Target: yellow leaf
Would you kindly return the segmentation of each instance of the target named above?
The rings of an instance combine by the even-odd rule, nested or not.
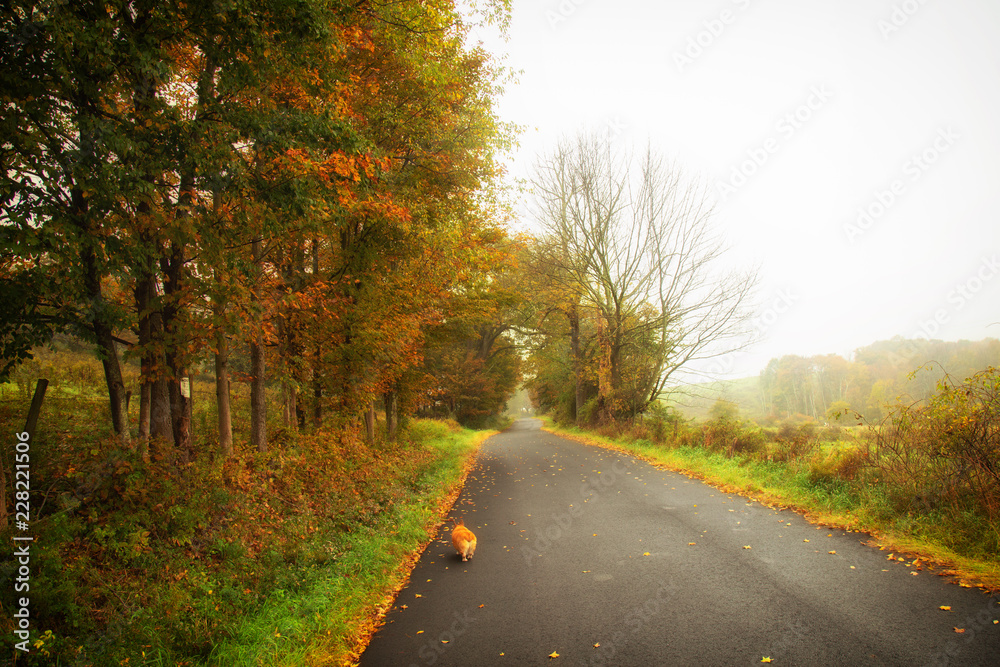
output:
[[[832,550],[828,552],[829,554],[834,555],[836,554],[836,551],[834,550]]]
[[[552,659],[560,657],[559,656],[559,654],[557,652],[553,651],[552,653],[548,655],[548,658]]]
[[[592,646],[594,646],[594,648],[598,648],[600,647],[600,643],[596,643]]]
[[[450,642],[447,640],[443,640],[442,638],[441,643],[443,644],[447,644]]]
[[[694,542],[689,542],[688,544],[689,546],[693,546],[697,544]]]
[[[650,552],[644,552],[643,556],[650,556]]]
[[[962,628],[954,627],[954,632],[957,633],[964,633],[966,629]]]
[[[943,605],[939,607],[940,610],[949,611],[951,611],[951,608],[952,607]]]
[[[771,663],[772,661],[770,657],[763,657],[761,660],[762,663]]]
[[[804,539],[803,541],[807,543],[809,542],[809,539]]]
[[[745,545],[744,547],[743,545],[743,549],[749,549],[753,548],[749,545]]]

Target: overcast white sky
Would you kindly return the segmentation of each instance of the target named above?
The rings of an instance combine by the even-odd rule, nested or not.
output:
[[[537,154],[582,129],[611,130],[624,144],[652,145],[710,183],[718,199],[716,222],[731,248],[726,260],[737,266],[760,265],[760,342],[750,350],[715,361],[710,369],[730,377],[756,375],[773,356],[850,353],[856,348],[897,335],[958,340],[1000,336],[1000,2],[992,0],[513,0],[513,19],[506,44],[483,30],[475,33],[492,52],[507,54],[507,65],[522,72],[498,104],[502,117],[526,126],[511,172],[526,177]]]

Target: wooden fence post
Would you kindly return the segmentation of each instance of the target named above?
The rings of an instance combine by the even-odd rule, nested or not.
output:
[[[28,442],[32,442],[38,418],[48,383],[48,379],[38,379],[23,431],[29,434]],[[3,461],[0,461],[0,531],[8,527],[6,476]],[[2,436],[7,437],[8,433]]]
[[[38,418],[48,383],[48,379],[38,379],[23,431],[29,433],[29,436],[32,440],[35,431]]]

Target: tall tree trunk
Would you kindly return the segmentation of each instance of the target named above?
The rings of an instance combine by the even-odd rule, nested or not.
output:
[[[218,270],[213,274],[219,290],[213,306],[216,330],[215,370],[217,414],[217,425],[220,453],[225,458],[229,458],[233,452],[233,445],[229,367],[230,350],[225,320],[228,300],[223,287],[224,282]],[[213,213],[217,220],[221,212],[222,196],[220,188],[213,188]]]
[[[223,457],[228,458],[233,454],[233,442],[231,412],[231,402],[229,372],[229,343],[224,327],[219,326],[216,333],[215,373],[216,379],[216,394],[218,418],[218,431],[220,451]]]
[[[373,400],[369,405],[368,409],[365,414],[366,442],[370,445],[374,444],[375,440],[375,403]]]
[[[263,321],[258,321],[255,334],[250,343],[251,371],[251,430],[250,443],[253,448],[260,452],[267,452],[266,420],[265,367],[263,330]],[[255,278],[254,297],[258,307],[260,302],[260,294],[263,269],[263,260],[262,243],[259,238],[252,241],[252,248]]]
[[[112,328],[102,291],[101,280],[102,276],[95,248],[96,240],[90,237],[93,231],[89,216],[88,205],[83,192],[79,187],[73,187],[71,194],[72,212],[75,222],[81,234],[81,248],[80,259],[83,272],[85,293],[90,303],[92,322],[92,327],[103,368],[108,391],[113,429],[124,443],[129,443],[129,432],[125,398],[125,388]]]
[[[150,422],[151,410],[153,359],[149,346],[152,341],[152,327],[150,311],[154,286],[152,277],[143,276],[137,279],[133,290],[138,316],[138,344],[141,350],[140,375],[140,397],[138,427],[138,437],[141,442],[146,443],[150,436]]]
[[[169,444],[174,444],[174,438],[171,420],[169,382],[166,377],[159,377],[154,382],[151,389],[150,422],[150,437],[156,439],[161,439]]]
[[[386,432],[388,441],[394,441],[396,437],[398,428],[398,398],[395,390],[388,390],[383,395],[383,399],[386,416]]]
[[[164,276],[164,293],[165,299],[162,315],[165,335],[171,343],[166,346],[165,359],[170,375],[168,385],[171,425],[174,443],[182,452],[182,460],[189,461],[192,454],[191,428],[189,407],[190,393],[182,390],[181,382],[188,376],[181,340],[184,334],[182,318],[183,306],[181,302],[183,290],[185,257],[183,245],[172,243],[169,256],[161,260]],[[191,183],[185,183],[182,177],[182,193],[190,193]]]

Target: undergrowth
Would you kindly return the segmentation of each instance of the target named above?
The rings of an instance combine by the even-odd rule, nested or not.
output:
[[[452,423],[413,420],[397,441],[368,444],[346,433],[284,434],[266,455],[240,448],[229,460],[215,457],[209,442],[192,463],[181,463],[173,446],[153,441],[147,461],[98,425],[104,416],[88,409],[71,412],[66,402],[48,402],[31,447],[31,552],[29,592],[15,594],[13,583],[19,567],[9,548],[0,557],[0,629],[4,659],[16,659],[16,665],[281,665],[346,663],[375,612],[403,576],[398,566],[427,539],[479,436]],[[22,594],[30,599],[30,651],[17,651],[13,613]],[[0,421],[10,441],[24,416],[23,401],[0,401]],[[13,441],[2,446],[5,469],[10,476]],[[13,526],[0,536],[11,545]]]

